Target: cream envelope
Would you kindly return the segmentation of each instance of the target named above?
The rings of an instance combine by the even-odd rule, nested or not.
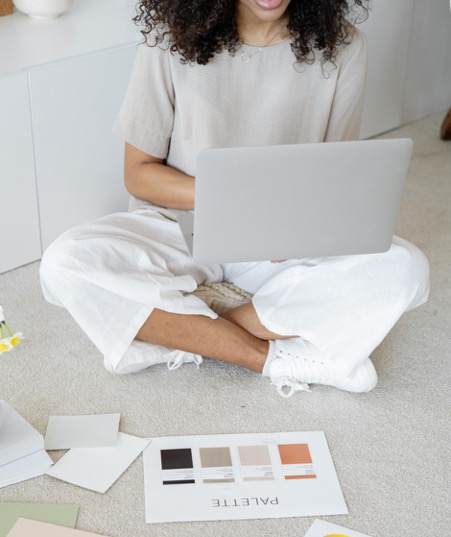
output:
[[[0,488],[4,487],[45,474],[52,465],[54,463],[43,448],[41,450],[4,465],[0,467]]]
[[[120,417],[119,413],[112,414],[77,416],[51,416],[49,419],[44,441],[46,450],[53,450],[77,448],[87,448],[112,446],[116,444],[118,433]]]
[[[22,518],[19,518],[9,533],[7,537],[31,537],[29,536],[38,537],[101,537],[100,534],[97,534],[55,525],[47,523],[30,520]]]
[[[43,449],[44,443],[42,435],[23,417],[13,408],[4,401],[0,401],[0,405],[2,410],[2,419],[3,419],[0,437],[0,466],[2,466]]]
[[[74,448],[67,452],[46,474],[69,483],[101,493],[106,492],[110,487],[140,454],[151,440],[140,438],[119,432],[117,444],[113,447],[97,448]]]
[[[366,534],[361,533],[356,531],[321,520],[316,519],[313,524],[305,536],[306,537],[371,537]]]

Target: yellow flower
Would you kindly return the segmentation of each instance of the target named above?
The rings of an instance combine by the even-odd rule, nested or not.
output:
[[[11,335],[7,337],[0,339],[0,354],[4,352],[7,352],[11,350],[20,343],[23,338],[23,334],[21,332],[17,332],[17,333]]]
[[[18,332],[14,334],[13,335],[10,339],[10,342],[12,346],[15,346],[19,344],[23,336],[22,333]]]
[[[7,352],[11,350],[20,343],[21,339],[23,339],[23,334],[19,332],[13,334],[6,323],[4,314],[2,306],[0,304],[0,353]],[[7,335],[5,338],[3,330],[5,330]]]

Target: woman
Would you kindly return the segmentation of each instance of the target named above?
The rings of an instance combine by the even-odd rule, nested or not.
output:
[[[351,9],[345,0],[160,0],[140,2],[137,18],[147,43],[140,45],[129,88],[113,130],[125,141],[125,184],[132,197],[130,213],[111,215],[66,233],[52,245],[43,257],[41,272],[45,296],[51,302],[66,307],[103,354],[106,368],[117,373],[133,372],[160,362],[172,368],[189,361],[200,364],[203,356],[236,364],[269,377],[285,397],[316,382],[355,392],[370,391],[378,379],[369,356],[404,312],[426,301],[428,290],[428,263],[416,247],[396,237],[390,251],[383,254],[202,266],[192,264],[179,230],[173,210],[193,210],[196,152],[205,147],[246,146],[347,140],[358,138],[366,69],[365,37],[344,18]],[[228,282],[252,296],[252,300],[217,315],[195,292],[201,283]],[[356,0],[352,5],[363,9],[364,0]]]

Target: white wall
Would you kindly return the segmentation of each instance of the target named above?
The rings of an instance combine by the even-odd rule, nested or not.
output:
[[[415,0],[414,9],[404,92],[402,115],[402,122],[406,123],[451,107],[451,12],[449,0]]]
[[[368,42],[369,69],[361,136],[365,138],[391,129],[409,122],[446,109],[451,105],[451,17],[449,0],[374,0],[368,20],[358,26],[366,33]]]

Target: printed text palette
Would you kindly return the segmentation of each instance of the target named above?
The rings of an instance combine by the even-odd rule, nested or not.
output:
[[[300,433],[283,433],[154,438],[144,453],[145,488],[146,498],[146,522],[159,522],[206,520],[216,520],[345,514],[347,510],[323,432],[304,432]]]

